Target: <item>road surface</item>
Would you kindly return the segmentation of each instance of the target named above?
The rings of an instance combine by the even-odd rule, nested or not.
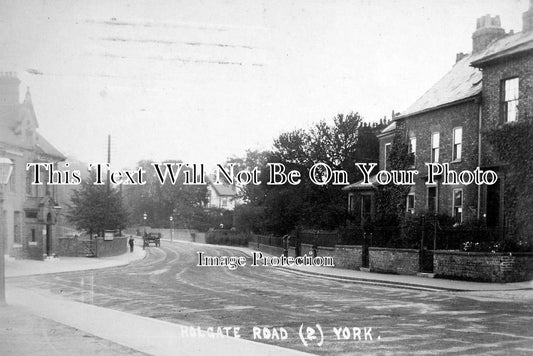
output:
[[[256,267],[246,266],[231,270],[226,267],[197,267],[197,252],[202,251],[209,256],[246,256],[243,252],[231,248],[181,242],[171,243],[163,241],[160,248],[150,247],[146,258],[128,266],[99,270],[15,278],[9,280],[8,286],[43,289],[74,300],[149,317],[192,326],[184,331],[192,333],[198,327],[204,331],[209,327],[231,335],[237,326],[240,337],[322,355],[386,354],[397,355],[458,354],[497,355],[504,354],[533,354],[533,291],[498,292],[484,293],[434,292],[347,283],[299,275],[274,267]]]

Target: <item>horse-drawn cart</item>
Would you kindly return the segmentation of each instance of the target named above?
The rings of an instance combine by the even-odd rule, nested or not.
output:
[[[161,233],[147,233],[143,238],[143,247],[149,247],[151,242],[152,243],[157,247],[161,246],[160,245]]]

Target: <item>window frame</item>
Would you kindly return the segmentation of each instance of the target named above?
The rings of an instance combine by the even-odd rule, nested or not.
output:
[[[384,148],[384,160],[383,169],[386,170],[387,170],[387,165],[388,157],[389,155],[387,154],[388,152],[387,150],[389,149],[389,152],[391,148],[392,147],[392,143],[390,141],[389,143],[385,143]],[[390,154],[390,152],[389,153]]]
[[[360,205],[360,215],[362,220],[372,220],[373,202],[373,194],[367,194],[363,193],[361,194]],[[367,211],[365,207],[365,200],[368,199],[369,207],[368,205],[369,210]]]
[[[440,155],[440,132],[436,131],[431,133],[431,139],[431,163],[439,163]],[[438,139],[438,143],[435,147],[435,137],[439,138]]]
[[[349,193],[348,196],[348,210],[349,214],[354,214],[356,209],[355,208],[356,201],[354,193]]]
[[[459,224],[463,223],[464,219],[464,193],[463,188],[454,188],[452,191],[452,217],[456,220],[457,214],[456,209],[456,205],[455,196],[456,192],[460,192],[461,194],[461,202],[460,207],[461,211],[459,212],[460,216],[460,217],[459,221],[457,221]]]
[[[437,185],[428,185],[426,189],[426,212],[434,214],[438,214],[439,208],[439,200],[438,198],[439,194],[439,190]],[[435,204],[434,211],[430,211],[429,196],[429,190],[434,188],[435,189],[434,206]]]
[[[463,131],[463,127],[461,126],[457,126],[459,127],[454,127],[452,131],[452,161],[454,162],[458,162],[462,161],[462,145]],[[456,141],[456,131],[458,131],[459,129],[461,133],[460,137],[460,141],[458,144]],[[457,156],[456,147],[459,147],[458,151],[459,153],[458,158]]]
[[[414,214],[415,212],[415,210],[416,196],[414,192],[410,193],[409,193],[406,198],[406,213],[410,214]],[[409,198],[412,197],[412,207],[409,207]]]
[[[416,155],[417,141],[416,136],[414,136],[409,138],[409,153],[412,154],[413,158],[412,167],[415,167],[416,165]],[[414,145],[413,144],[414,141]],[[414,146],[414,150],[413,149]]]
[[[510,123],[518,121],[518,106],[520,99],[520,90],[519,92],[520,84],[520,78],[517,76],[506,78],[501,80],[500,87],[500,120],[503,124]],[[506,83],[510,82],[515,80],[517,81],[516,88],[516,98],[510,100],[506,100],[506,96],[507,92],[506,87]],[[516,102],[516,106],[515,117],[511,120],[509,120],[509,103],[513,103],[511,102]]]

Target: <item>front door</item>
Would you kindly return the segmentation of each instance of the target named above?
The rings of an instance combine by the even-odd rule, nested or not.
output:
[[[49,257],[50,256],[52,252],[52,225],[53,221],[52,216],[49,212],[47,216],[46,227],[46,253]]]
[[[495,227],[500,226],[500,189],[501,187],[499,178],[496,183],[492,185],[487,185],[487,193],[486,216],[486,223],[488,227]]]

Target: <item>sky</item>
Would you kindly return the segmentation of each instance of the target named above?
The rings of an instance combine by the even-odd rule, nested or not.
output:
[[[111,135],[112,167],[117,168],[134,167],[142,158],[157,161],[172,159],[209,165],[225,162],[228,156],[243,156],[247,149],[270,149],[274,139],[284,132],[308,127],[321,120],[329,120],[338,113],[358,112],[367,121],[376,121],[408,107],[453,66],[457,52],[471,52],[471,38],[478,16],[499,14],[504,30],[522,31],[521,15],[528,7],[528,0],[373,0],[207,0],[184,1],[174,0],[146,1],[0,0],[0,71],[16,71],[21,82],[21,99],[29,86],[41,133],[65,155],[87,162],[103,162],[107,156],[107,136]]]

